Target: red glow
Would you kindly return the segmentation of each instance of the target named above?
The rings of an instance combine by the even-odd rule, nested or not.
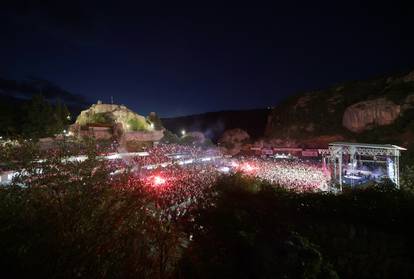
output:
[[[166,179],[165,179],[162,177],[158,175],[154,176],[149,177],[149,179],[152,185],[156,187],[160,186],[166,183]]]
[[[245,164],[241,165],[240,169],[245,172],[251,172],[257,169],[257,167],[253,166],[252,165],[248,163],[243,163]]]
[[[161,177],[157,176],[155,177],[154,178],[154,184],[157,185],[163,184],[165,183],[165,179]]]

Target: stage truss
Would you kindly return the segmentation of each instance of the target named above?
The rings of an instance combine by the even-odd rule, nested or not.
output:
[[[343,162],[345,157],[347,158],[353,168],[358,160],[357,156],[362,157],[372,158],[371,162],[380,163],[385,163],[388,170],[387,176],[396,186],[398,188],[400,187],[399,176],[399,162],[400,152],[407,149],[395,145],[387,144],[368,144],[360,143],[339,142],[329,143],[329,160],[331,171],[332,180],[333,184],[339,185],[340,189],[338,190],[342,191],[344,168]]]

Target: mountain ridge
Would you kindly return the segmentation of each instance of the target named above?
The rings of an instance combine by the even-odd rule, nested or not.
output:
[[[326,89],[306,92],[289,97],[274,108],[269,115],[266,126],[265,137],[268,141],[293,144],[301,142],[308,142],[323,136],[328,139],[334,137],[341,137],[346,140],[384,143],[388,141],[398,144],[409,145],[412,137],[414,124],[413,120],[414,96],[414,71],[409,71],[392,75],[382,75],[369,79],[339,83]],[[323,145],[328,144],[324,141]]]

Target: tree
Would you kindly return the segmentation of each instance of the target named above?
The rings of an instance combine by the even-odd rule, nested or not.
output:
[[[53,114],[53,109],[41,94],[36,94],[38,95],[34,95],[25,108],[26,114],[24,118],[24,122],[22,132],[25,137],[37,139],[38,138],[53,135],[54,131],[53,126],[54,119]]]
[[[134,131],[147,131],[148,125],[146,122],[140,119],[136,118],[132,118],[127,121],[128,126],[128,129]]]
[[[206,138],[203,143],[202,146],[206,148],[215,147],[215,145],[210,138]]]
[[[401,180],[400,178],[401,189],[405,190],[414,194],[414,166],[405,166],[405,167],[401,173]]]
[[[65,129],[67,121],[66,118],[63,106],[60,99],[58,99],[54,108],[54,112],[53,114],[54,122],[51,124],[53,124],[50,128],[51,132],[54,133],[60,133]]]
[[[0,104],[0,136],[4,137],[8,137],[13,135],[17,133],[16,128],[15,113],[16,115],[15,109],[8,105],[2,106],[4,105]]]
[[[88,119],[88,123],[91,124],[113,124],[114,121],[108,113],[95,113],[89,118]]]
[[[55,134],[62,133],[69,123],[68,117],[70,114],[66,106],[62,103],[60,99],[57,100],[56,105],[52,105],[40,94],[38,95],[34,95],[25,107],[23,119],[24,119],[22,131],[24,137],[36,139],[43,137],[54,136]]]
[[[180,138],[175,134],[168,130],[166,130],[165,129],[163,138],[161,139],[161,143],[174,144],[179,144],[180,142]]]
[[[301,235],[291,230],[281,221],[281,217],[272,202],[273,193],[269,189],[270,185],[251,178],[242,177],[238,174],[221,180],[215,185],[217,193],[213,194],[214,200],[214,206],[201,209],[191,225],[196,228],[194,232],[194,240],[184,256],[181,267],[185,278],[328,278],[338,278],[335,272],[322,255],[318,247]],[[286,192],[279,192],[285,197],[289,197]]]
[[[150,122],[150,123],[154,124],[154,128],[155,130],[159,130],[163,129],[162,121],[161,120],[155,112],[151,112],[147,118]]]

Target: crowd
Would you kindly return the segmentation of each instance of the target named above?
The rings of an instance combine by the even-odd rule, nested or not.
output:
[[[154,194],[157,206],[161,207],[168,218],[173,218],[184,215],[187,212],[204,201],[209,188],[213,185],[220,174],[214,164],[203,159],[220,155],[219,151],[214,149],[204,150],[198,147],[171,144],[165,145],[161,144],[144,150],[147,154],[143,156],[136,156],[128,158],[120,158],[107,161],[110,170],[114,174],[128,170],[131,171],[126,187],[144,186],[149,193]],[[183,164],[183,162],[190,159],[198,163],[187,164]],[[154,166],[149,169],[148,166]]]
[[[144,169],[137,172],[133,172],[128,176],[128,180],[126,184],[121,185],[126,188],[139,187],[144,189],[147,193],[151,195],[157,207],[161,208],[163,213],[163,218],[172,219],[176,219],[185,215],[191,210],[199,207],[209,199],[205,197],[211,193],[209,190],[215,183],[220,174],[213,164],[205,163],[199,163],[195,164],[189,164],[185,165],[173,164],[166,167],[159,167],[155,169]]]
[[[312,191],[327,190],[330,177],[328,170],[322,168],[320,164],[301,160],[272,160],[250,159],[246,161],[241,161],[237,162],[239,170],[249,175],[255,176],[259,178],[292,190],[300,192]]]
[[[166,209],[171,216],[182,215],[193,208],[194,206],[198,206],[205,201],[205,195],[210,193],[209,189],[213,186],[219,175],[214,165],[210,164],[199,163],[197,164],[186,165],[182,166],[178,165],[173,165],[163,169],[150,171],[144,178],[144,182],[156,192],[157,199],[158,203],[162,208]]]
[[[207,194],[211,193],[210,189],[222,173],[221,170],[225,165],[229,172],[241,172],[247,175],[251,175],[289,189],[300,192],[326,190],[328,186],[330,175],[328,171],[322,168],[321,164],[299,160],[269,160],[256,158],[240,159],[231,159],[221,158],[215,161],[203,161],[205,157],[219,155],[215,150],[208,151],[195,147],[169,144],[152,147],[147,150],[148,155],[132,157],[129,161],[121,159],[111,161],[112,167],[124,170],[129,168],[132,172],[129,178],[129,185],[143,185],[154,195],[157,205],[163,208],[169,219],[184,215],[188,211],[204,202]],[[181,162],[192,158],[192,163],[185,164]],[[155,166],[152,168],[145,168],[149,165]]]
[[[199,147],[187,146],[180,145],[174,144],[160,144],[150,148],[146,150],[149,156],[140,156],[134,157],[134,163],[142,166],[149,165],[153,165],[160,164],[182,158],[180,157],[196,158],[200,157],[204,155],[206,151]]]

